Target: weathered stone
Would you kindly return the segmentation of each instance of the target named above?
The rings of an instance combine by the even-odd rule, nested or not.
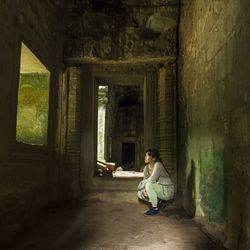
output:
[[[184,206],[188,207],[193,201],[196,206],[196,214],[210,221],[220,222],[223,228],[227,225],[227,239],[226,246],[230,249],[247,249],[249,238],[246,233],[249,222],[244,223],[240,222],[241,218],[249,217],[244,207],[248,206],[249,202],[248,195],[244,196],[243,192],[247,192],[249,183],[248,168],[249,134],[247,130],[249,123],[248,95],[250,90],[247,82],[249,70],[245,66],[246,56],[250,57],[246,42],[250,36],[247,30],[249,20],[246,14],[249,8],[244,0],[240,5],[237,1],[219,1],[209,2],[195,0],[187,2],[183,7],[180,32],[181,38],[181,48],[182,54],[180,62],[180,95],[181,113],[180,120],[185,120],[188,125],[179,127],[179,132],[183,129],[179,144],[183,145],[180,161],[184,164],[183,181],[189,183],[190,162],[194,163],[196,176],[195,191],[195,196],[184,201]],[[188,184],[183,184],[183,193]]]
[[[72,57],[84,58],[119,59],[146,58],[144,57],[156,58],[176,55],[175,46],[176,42],[177,12],[176,4],[162,3],[157,4],[153,1],[133,5],[123,2],[119,4],[111,5],[108,1],[98,5],[94,5],[82,13],[78,14],[78,16],[71,20],[71,24],[67,24],[65,42],[65,56],[69,58]],[[109,7],[109,12],[106,11]]]
[[[0,63],[0,118],[1,122],[0,131],[0,194],[1,228],[15,224],[27,223],[33,212],[40,207],[44,207],[49,201],[50,197],[48,190],[50,185],[57,186],[56,175],[53,180],[53,171],[50,171],[54,161],[52,154],[52,148],[54,135],[55,116],[54,101],[56,97],[54,86],[56,85],[57,66],[60,62],[56,61],[61,48],[57,43],[57,37],[60,37],[60,32],[59,23],[55,11],[48,1],[25,1],[11,0],[9,1],[1,1],[0,6],[0,30],[1,34],[0,43],[0,52],[1,56]],[[51,82],[51,96],[55,96],[51,102],[50,134],[48,147],[44,148],[36,147],[30,145],[18,144],[16,141],[16,120],[19,68],[21,45],[22,40],[46,66],[52,74]],[[49,180],[48,175],[52,178]]]
[[[42,0],[1,0],[0,5],[0,139],[0,222],[11,230],[20,228],[21,223],[28,221],[32,210],[38,210],[52,200],[76,198],[91,183],[96,162],[96,144],[97,84],[116,84],[117,88],[110,93],[110,102],[107,109],[109,124],[107,143],[112,144],[113,130],[119,131],[112,154],[119,158],[121,154],[121,139],[125,138],[130,143],[135,136],[138,148],[137,163],[142,164],[144,147],[157,146],[176,183],[178,194],[186,210],[201,220],[212,234],[218,229],[221,241],[227,239],[225,245],[230,249],[249,249],[250,236],[249,229],[250,222],[249,209],[250,205],[249,134],[250,99],[249,68],[250,17],[248,1],[224,0],[207,1],[203,0],[193,0],[181,1],[181,20],[179,32],[180,40],[176,42],[179,0],[134,0],[122,1],[102,0],[98,1],[84,0]],[[41,147],[16,142],[16,113],[20,57],[20,40],[25,43],[51,72],[50,108],[48,130],[48,145]],[[118,90],[126,85],[130,89],[137,88],[139,107],[123,107],[117,112],[116,97],[120,96],[120,105],[125,102]],[[177,55],[179,70],[176,80],[175,75],[175,60]],[[176,147],[178,151],[178,161],[175,163]],[[179,131],[175,131],[175,121]]]
[[[153,31],[151,32],[159,33],[166,32],[167,30],[177,26],[177,23],[175,19],[172,19],[167,16],[164,15],[160,13],[156,13],[156,14],[150,16],[147,21],[145,27],[147,29]]]

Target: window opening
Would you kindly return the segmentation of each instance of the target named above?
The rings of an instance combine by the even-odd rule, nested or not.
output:
[[[47,145],[48,125],[49,96],[50,80],[50,73],[46,67],[42,63],[31,51],[23,42],[21,48],[20,73],[19,78],[18,97],[17,110],[16,133],[16,141],[34,145]]]

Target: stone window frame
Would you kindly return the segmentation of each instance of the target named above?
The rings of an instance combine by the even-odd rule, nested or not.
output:
[[[47,160],[51,158],[52,152],[52,116],[51,111],[52,105],[53,83],[54,75],[53,68],[51,64],[47,55],[43,53],[42,45],[38,41],[30,39],[19,34],[17,34],[16,43],[14,51],[14,57],[12,86],[11,90],[12,96],[11,108],[10,123],[11,135],[9,139],[9,155],[8,157],[10,161],[21,161],[34,160],[36,161]],[[34,145],[22,142],[18,142],[16,139],[17,108],[18,106],[18,96],[19,80],[20,72],[21,46],[23,42],[30,50],[50,72],[49,89],[48,119],[47,138],[47,145]]]

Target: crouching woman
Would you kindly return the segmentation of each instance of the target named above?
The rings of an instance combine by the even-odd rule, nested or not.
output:
[[[149,202],[151,206],[149,210],[145,214],[145,216],[151,216],[159,214],[159,209],[163,208],[168,200],[173,199],[174,195],[174,187],[169,174],[167,170],[161,161],[160,156],[158,150],[154,149],[150,149],[146,151],[145,157],[145,161],[146,165],[144,168],[144,176],[143,180],[139,183],[138,187],[138,191],[137,195],[139,199]]]

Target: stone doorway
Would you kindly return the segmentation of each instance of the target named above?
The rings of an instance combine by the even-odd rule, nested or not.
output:
[[[88,131],[88,133],[82,133],[81,142],[81,152],[89,152],[81,155],[81,161],[82,177],[85,183],[92,183],[92,178],[97,174],[99,167],[106,168],[106,165],[112,163],[110,171],[113,174],[113,169],[122,168],[122,143],[135,143],[135,165],[138,170],[142,169],[144,165],[144,150],[150,147],[156,147],[155,143],[157,138],[156,132],[157,118],[156,120],[158,80],[156,68],[152,65],[138,64],[101,64],[89,65],[85,64],[81,66],[82,84],[82,95],[80,96],[82,109],[81,118],[81,131]],[[107,102],[105,119],[106,123],[105,126],[104,147],[104,160],[100,165],[97,159],[98,129],[98,92],[99,86],[108,86]],[[92,105],[93,109],[85,108]]]
[[[122,143],[122,163],[124,167],[125,165],[128,169],[136,167],[135,166],[135,143]]]

